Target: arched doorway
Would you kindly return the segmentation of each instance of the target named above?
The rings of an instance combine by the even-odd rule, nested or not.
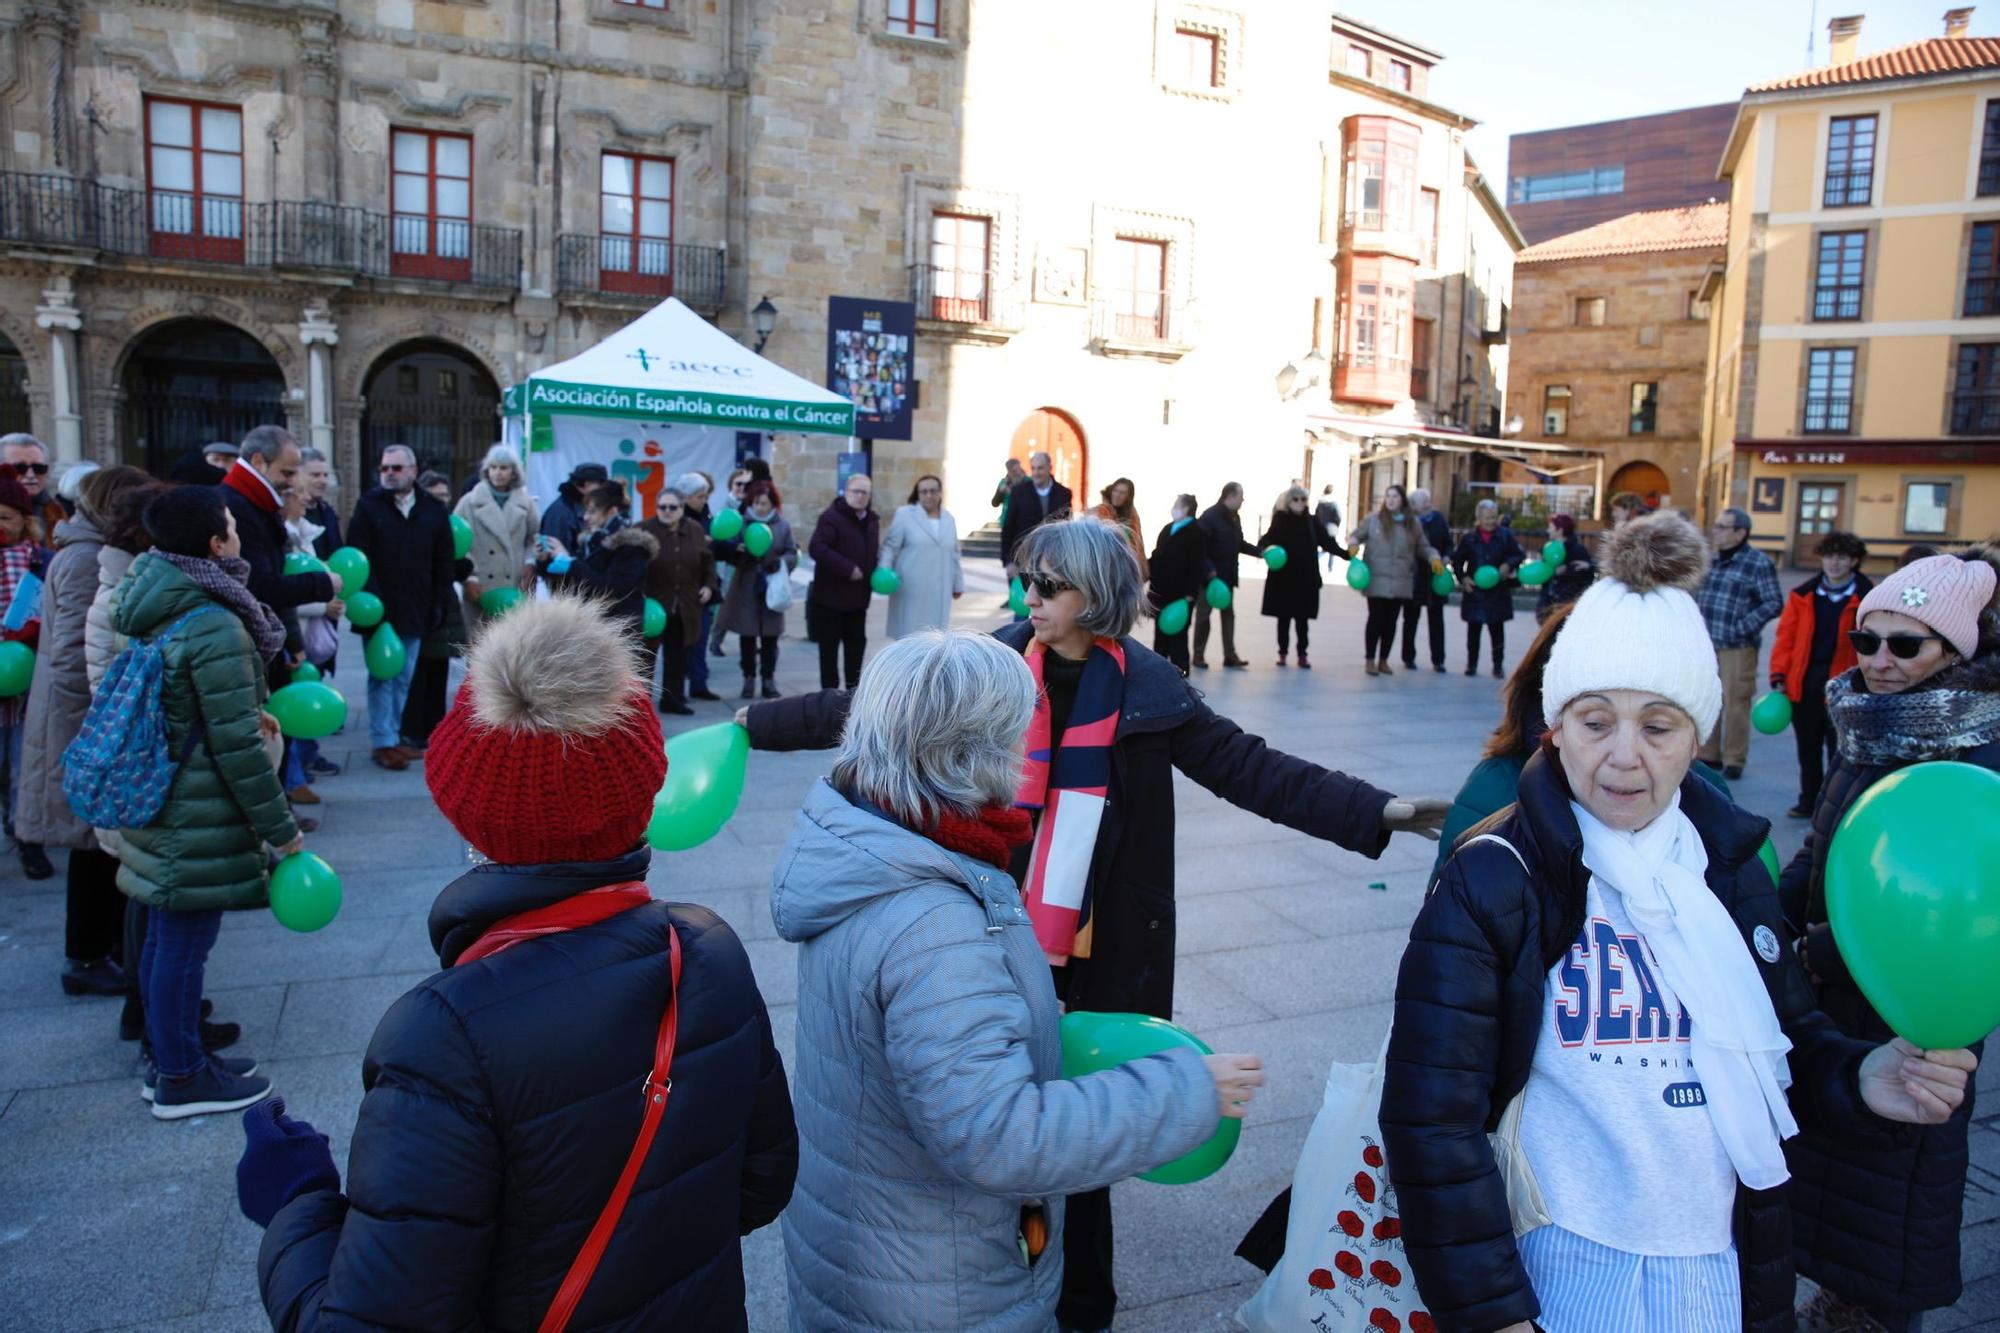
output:
[[[420,469],[436,470],[451,479],[454,493],[474,473],[484,452],[500,437],[499,390],[490,374],[469,354],[445,341],[417,340],[394,347],[379,359],[365,382],[365,409],[362,424],[363,480],[371,482],[380,450],[390,444],[406,444],[416,453]]]
[[[149,330],[129,352],[121,379],[125,396],[121,447],[125,460],[164,477],[175,460],[213,441],[236,442],[255,425],[287,425],[285,377],[279,365],[258,340],[232,325],[209,319],[174,320]]]
[[[1087,446],[1083,433],[1073,417],[1059,409],[1043,408],[1030,413],[1015,429],[1010,448],[1010,457],[1018,459],[1026,468],[1030,454],[1039,451],[1050,453],[1054,478],[1070,488],[1080,509],[1088,507],[1087,469],[1088,465]]]
[[[1608,496],[1604,497],[1608,503],[1610,497],[1625,492],[1634,493],[1646,502],[1649,508],[1657,509],[1671,495],[1671,483],[1663,470],[1651,462],[1636,461],[1620,466],[1610,479]]]
[[[27,394],[28,371],[24,357],[9,339],[0,334],[0,434],[31,431],[31,412]]]

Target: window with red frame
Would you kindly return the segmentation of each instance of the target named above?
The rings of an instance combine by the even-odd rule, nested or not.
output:
[[[663,296],[671,295],[673,280],[673,193],[675,164],[669,159],[606,151],[601,154],[599,286],[601,290]]]
[[[1133,341],[1164,341],[1168,335],[1167,267],[1168,245],[1163,241],[1121,236],[1115,239],[1109,269],[1114,328],[1118,337]]]
[[[1351,259],[1346,270],[1343,306],[1343,352],[1336,380],[1335,397],[1392,404],[1412,396],[1413,378],[1412,304],[1414,263],[1393,257]],[[1428,378],[1430,348],[1424,347],[1426,378]]]
[[[1347,226],[1364,230],[1408,232],[1414,231],[1415,183],[1417,152],[1421,132],[1412,124],[1381,117],[1356,117],[1348,122],[1347,163]]]
[[[1176,28],[1173,41],[1170,77],[1176,86],[1185,88],[1212,89],[1220,86],[1220,40],[1215,34],[1188,28]]]
[[[239,108],[167,98],[146,99],[148,214],[151,253],[163,257],[241,263],[244,257],[242,120]]]
[[[940,36],[939,17],[939,0],[887,0],[887,27],[890,32],[934,38]]]
[[[467,135],[397,129],[392,130],[391,270],[395,275],[464,281],[471,277],[471,139]]]
[[[927,318],[964,323],[984,323],[988,318],[988,279],[990,262],[991,224],[988,218],[939,211],[932,216],[929,260],[930,298]]]

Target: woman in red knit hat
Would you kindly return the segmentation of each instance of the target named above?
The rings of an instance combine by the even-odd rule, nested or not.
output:
[[[364,1088],[344,1194],[325,1138],[272,1102],[244,1118],[249,1141],[238,1171],[242,1210],[268,1229],[258,1258],[261,1289],[274,1329],[328,1326],[497,1327],[747,1328],[739,1236],[775,1220],[791,1196],[798,1149],[786,1079],[745,951],[729,926],[703,907],[652,900],[645,883],[650,854],[641,840],[666,769],[661,731],[621,632],[598,608],[564,595],[489,622],[469,652],[467,680],[427,751],[426,780],[440,809],[484,861],[443,889],[429,916],[442,970],[400,998],[377,1027],[364,1064]]]

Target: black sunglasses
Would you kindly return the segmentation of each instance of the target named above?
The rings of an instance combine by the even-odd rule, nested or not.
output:
[[[1865,658],[1874,656],[1886,641],[1892,657],[1903,660],[1913,659],[1922,651],[1924,643],[1932,641],[1943,642],[1941,636],[1900,633],[1884,636],[1871,631],[1853,630],[1848,632],[1848,638],[1858,656]]]
[[[46,475],[50,469],[50,465],[46,463],[32,462],[19,462],[10,465],[17,476],[22,476],[32,473],[38,475]]]
[[[1077,586],[1050,575],[1037,573],[1028,575],[1025,580],[1028,585],[1034,588],[1043,600],[1051,600],[1063,592],[1072,590]]]

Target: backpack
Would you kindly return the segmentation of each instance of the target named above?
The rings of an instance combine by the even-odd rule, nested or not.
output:
[[[63,753],[63,791],[75,816],[96,828],[142,828],[158,816],[175,776],[202,738],[204,728],[198,717],[177,758],[170,759],[166,744],[167,728],[161,690],[165,667],[162,643],[191,620],[211,610],[227,613],[225,608],[211,603],[185,613],[148,638],[135,638],[111,661],[85,715],[80,731]]]

